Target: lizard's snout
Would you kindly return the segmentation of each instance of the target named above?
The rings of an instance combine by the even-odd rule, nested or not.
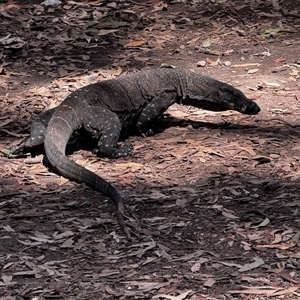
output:
[[[260,112],[260,108],[255,102],[251,101],[247,106],[244,112],[244,114],[253,115],[258,114]]]

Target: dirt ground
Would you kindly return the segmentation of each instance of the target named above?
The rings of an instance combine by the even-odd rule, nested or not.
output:
[[[61,4],[45,6],[41,1],[0,1],[0,173],[0,299],[169,299],[173,300],[228,299],[300,299],[300,212],[299,179],[300,99],[299,82],[300,60],[300,2],[295,0],[277,1],[176,0],[172,1],[146,0],[124,1],[65,1]],[[125,199],[127,217],[141,226],[141,232],[133,232],[133,243],[128,243],[116,220],[114,207],[109,199],[83,185],[71,182],[52,171],[42,155],[7,158],[7,149],[29,135],[31,123],[38,113],[61,102],[67,94],[84,85],[140,69],[156,68],[164,65],[190,69],[232,84],[258,103],[262,111],[256,116],[246,116],[232,111],[217,113],[186,107],[172,106],[163,119],[155,123],[157,134],[152,137],[129,136],[128,140],[135,146],[134,155],[123,159],[96,158],[84,143],[70,146],[69,157],[108,180],[117,188]]]

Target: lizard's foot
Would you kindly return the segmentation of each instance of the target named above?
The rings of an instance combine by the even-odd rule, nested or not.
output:
[[[131,243],[132,239],[131,235],[130,230],[131,232],[130,228],[136,230],[134,231],[139,231],[136,225],[130,222],[125,222],[124,217],[124,206],[122,202],[119,202],[117,206],[117,216],[118,222],[120,226],[124,232],[129,242],[130,241]]]
[[[14,155],[19,155],[24,154],[28,152],[30,152],[32,153],[38,150],[39,151],[43,144],[44,140],[44,135],[39,135],[37,136],[31,136],[22,141],[19,145],[15,146],[12,146],[10,149],[9,156]]]
[[[123,215],[121,217],[118,213],[117,216],[117,218],[120,225],[122,229],[125,234],[128,241],[131,242],[132,240],[132,235],[133,235],[139,239],[140,239],[140,235],[141,229],[135,222],[127,221],[124,220],[124,216],[126,219],[127,217]]]
[[[11,155],[17,155],[23,153],[24,145],[21,144],[17,146],[11,146],[13,147],[9,148],[9,156],[8,154],[9,158]]]
[[[137,129],[139,134],[143,137],[154,136],[155,134],[155,132],[150,128],[146,128],[148,127],[142,124],[138,124],[140,125],[137,125]]]
[[[122,148],[117,148],[115,149],[113,154],[112,155],[113,158],[116,158],[130,156],[133,154],[133,150],[134,148],[132,144],[130,143],[125,143]]]
[[[133,151],[133,145],[130,143],[125,143],[123,147],[117,148],[119,147],[114,148],[108,152],[109,151],[105,152],[101,149],[98,147],[93,150],[93,153],[99,156],[104,155],[111,156],[109,157],[115,158],[124,157],[132,155]]]
[[[31,138],[27,138],[24,140],[19,145],[13,146],[9,149],[10,153],[9,151],[9,156],[14,155],[18,155],[23,154],[26,150],[28,143],[29,145],[30,139]]]
[[[155,133],[151,128],[147,130],[145,134],[146,134],[146,136],[150,137],[155,135]]]

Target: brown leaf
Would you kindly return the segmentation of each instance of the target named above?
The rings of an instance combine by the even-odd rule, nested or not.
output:
[[[300,102],[300,94],[298,90],[295,90],[295,96],[298,102],[299,100]]]
[[[257,67],[261,65],[258,63],[245,63],[243,64],[237,64],[230,66],[233,68],[238,68],[242,67],[242,68],[254,66],[258,66]]]
[[[188,291],[183,293],[177,296],[175,296],[164,294],[159,294],[152,297],[152,299],[160,298],[164,298],[172,300],[184,300],[186,297],[192,290],[190,290]]]
[[[73,248],[74,241],[73,238],[71,238],[69,239],[64,242],[63,243],[60,247],[63,248]]]
[[[292,293],[298,290],[298,287],[291,287],[287,289],[278,288],[274,288],[270,287],[269,288],[261,287],[250,287],[252,288],[241,290],[234,290],[226,291],[226,293],[233,294],[253,294],[269,296],[269,297],[283,295]]]
[[[261,69],[256,68],[255,69],[251,69],[247,71],[248,74],[252,74],[256,73]]]
[[[258,257],[254,257],[254,262],[243,265],[239,270],[240,272],[244,272],[257,268],[265,263],[262,259]]]
[[[210,278],[204,282],[203,285],[204,286],[209,287],[209,288],[213,286],[215,284],[216,280],[212,278]]]
[[[131,42],[130,42],[124,45],[125,48],[132,47],[138,47],[146,43],[144,42],[146,41],[133,41]]]
[[[219,57],[216,61],[211,60],[210,58],[206,58],[206,63],[207,61],[210,65],[215,66],[219,65],[220,61]]]
[[[11,3],[11,4],[4,5],[0,5],[0,12],[1,12],[12,9],[20,9],[21,7],[19,5]]]
[[[257,245],[254,247],[258,250],[263,250],[267,248],[273,248],[277,249],[284,250],[288,249],[294,246],[294,245],[289,246],[291,245],[283,244],[284,243],[280,244],[269,244],[261,245]]]

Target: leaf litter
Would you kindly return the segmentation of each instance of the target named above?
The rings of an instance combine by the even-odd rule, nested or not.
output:
[[[0,4],[0,81],[1,113],[0,118],[1,150],[19,142],[28,134],[32,119],[43,110],[57,105],[67,94],[84,85],[114,77],[133,69],[171,65],[193,69],[231,83],[244,91],[262,107],[262,113],[255,117],[246,117],[234,112],[215,113],[177,106],[170,107],[164,119],[157,123],[159,134],[148,138],[130,137],[135,147],[134,156],[122,160],[98,159],[84,150],[71,151],[71,158],[110,181],[120,190],[126,201],[126,213],[140,228],[133,244],[127,244],[114,216],[114,209],[109,200],[85,187],[58,176],[42,164],[43,157],[12,159],[1,156],[0,200],[0,259],[1,265],[0,296],[11,300],[16,293],[22,300],[30,297],[74,299],[116,299],[220,299],[231,295],[245,299],[285,297],[291,299],[299,299],[299,232],[298,169],[299,79],[299,58],[295,54],[300,42],[294,29],[299,27],[299,9],[292,1],[264,3],[260,2],[222,1],[96,1],[67,1],[60,5],[51,5],[15,3]]]

